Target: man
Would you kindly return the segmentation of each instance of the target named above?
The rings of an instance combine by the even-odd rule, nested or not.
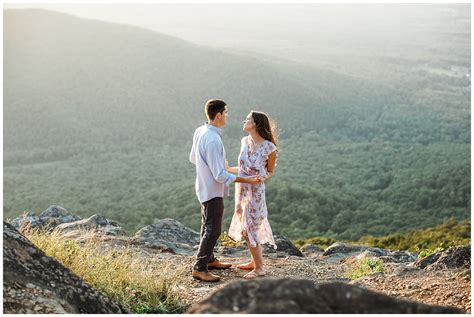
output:
[[[196,129],[193,138],[193,143],[189,158],[192,163],[196,165],[196,193],[201,206],[202,223],[201,230],[201,239],[197,256],[197,260],[193,268],[192,276],[196,279],[209,282],[219,282],[220,277],[209,272],[208,269],[225,269],[230,268],[232,264],[219,262],[214,256],[213,251],[221,232],[224,204],[223,200],[224,194],[228,192],[228,186],[233,182],[249,183],[254,185],[262,181],[257,177],[238,177],[226,171],[226,159],[225,150],[222,141],[222,128],[228,120],[228,110],[225,102],[217,99],[211,99],[205,103],[205,113],[209,122]]]

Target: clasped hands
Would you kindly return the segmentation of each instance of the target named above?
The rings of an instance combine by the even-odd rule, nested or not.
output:
[[[245,178],[249,184],[253,185],[257,185],[265,181],[266,179],[266,177],[259,175],[254,175],[256,176],[245,177]],[[226,160],[225,163],[225,167],[228,172],[238,173],[238,168],[236,167],[230,167],[228,163],[228,160]]]
[[[247,178],[250,184],[255,185],[257,185],[264,182],[266,178],[267,177],[265,177],[258,175],[256,176],[251,176]]]

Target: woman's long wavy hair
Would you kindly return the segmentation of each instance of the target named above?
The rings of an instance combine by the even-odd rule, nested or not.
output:
[[[274,120],[270,119],[266,113],[252,110],[251,112],[253,120],[254,120],[258,134],[263,138],[271,142],[277,146],[277,152],[280,147],[278,141],[277,129],[276,124]]]

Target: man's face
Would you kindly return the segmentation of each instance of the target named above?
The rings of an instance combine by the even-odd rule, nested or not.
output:
[[[227,106],[225,106],[225,110],[221,113],[223,114],[219,113],[217,114],[215,120],[219,125],[219,126],[223,126],[227,123],[228,117],[229,116]]]

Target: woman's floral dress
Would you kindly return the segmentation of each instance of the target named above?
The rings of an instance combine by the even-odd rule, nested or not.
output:
[[[229,237],[239,242],[245,234],[246,235],[252,247],[261,244],[269,243],[276,247],[271,228],[267,218],[268,213],[265,198],[265,185],[263,182],[258,185],[254,185],[243,183],[236,183],[235,200],[235,212],[229,230]],[[251,138],[249,136],[242,138],[238,169],[238,176],[243,177],[258,175],[266,177],[269,174],[266,168],[266,164],[269,154],[276,150],[276,146],[271,142],[265,139],[259,147],[252,151],[251,146]]]

